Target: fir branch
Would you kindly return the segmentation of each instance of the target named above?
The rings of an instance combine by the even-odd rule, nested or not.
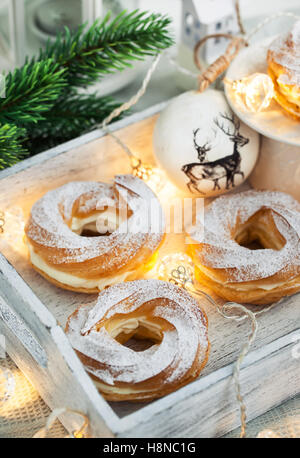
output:
[[[5,124],[0,126],[0,170],[13,165],[17,163],[23,159],[28,155],[28,151],[22,146],[21,141],[23,140],[26,133],[25,129],[18,128],[17,126],[9,124]]]
[[[125,11],[111,21],[109,14],[101,21],[96,21],[90,29],[86,30],[85,25],[72,32],[67,29],[63,35],[58,35],[54,43],[48,43],[45,50],[41,50],[39,56],[27,61],[21,68],[9,73],[6,77],[6,98],[0,99],[0,169],[12,165],[25,157],[28,153],[23,146],[27,146],[31,155],[70,139],[91,129],[95,124],[99,124],[118,104],[108,97],[85,96],[77,94],[75,88],[93,84],[105,75],[120,71],[131,65],[133,61],[142,60],[147,56],[154,56],[174,43],[168,32],[169,18],[156,14],[151,14],[135,11],[129,14]]]
[[[173,41],[168,30],[170,19],[159,14],[150,14],[136,10],[128,15],[125,10],[110,22],[110,13],[101,21],[97,20],[89,30],[85,31],[85,26],[81,26],[73,33],[67,27],[63,35],[58,35],[54,43],[49,42],[44,50],[40,50],[37,60],[42,61],[48,58],[52,58],[67,70],[68,83],[72,86],[84,87],[97,81],[101,76],[125,69],[135,60],[142,60],[147,56],[153,56],[172,45]]]
[[[30,123],[35,123],[44,119],[43,113],[48,111],[52,107],[66,85],[65,76],[65,69],[60,68],[58,64],[51,59],[47,59],[39,62],[30,62],[8,74],[5,81],[6,89],[5,98],[0,99],[0,123],[11,122],[21,127]]]
[[[73,91],[66,96],[60,98],[50,111],[47,114],[47,118],[31,128],[28,134],[28,139],[26,143],[27,148],[37,153],[43,150],[57,145],[89,131],[96,125],[102,122],[114,109],[120,105],[110,97],[98,97],[94,95],[88,95],[78,94]]]

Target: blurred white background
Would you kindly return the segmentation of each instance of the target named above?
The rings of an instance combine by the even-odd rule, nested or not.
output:
[[[189,49],[182,45],[184,38],[185,16],[191,4],[195,4],[200,15],[213,6],[220,18],[231,2],[232,6],[235,0],[177,0],[4,0],[0,0],[0,70],[7,70],[19,65],[24,61],[26,56],[37,53],[40,47],[44,47],[48,38],[53,39],[55,32],[62,29],[65,24],[71,27],[85,21],[92,22],[95,17],[102,15],[110,8],[115,15],[125,8],[131,10],[138,7],[142,10],[164,13],[172,17],[172,30],[176,43],[172,50],[165,54],[151,82],[148,92],[135,108],[139,110],[158,102],[168,99],[184,89],[194,87],[196,78],[187,78],[180,74],[172,64],[169,55],[190,70],[197,71],[193,64],[192,50],[193,46]],[[240,0],[241,15],[247,31],[251,30],[263,17],[282,11],[292,11],[300,14],[300,0]],[[130,69],[104,79],[93,89],[102,94],[117,92],[119,100],[125,100],[136,91],[150,62],[139,64]],[[291,19],[281,18],[271,23],[254,37],[254,41],[260,40],[267,35],[275,34],[290,27]],[[213,53],[210,60],[219,54],[219,48],[214,49],[214,44],[210,41],[207,46]],[[201,24],[202,35],[219,30],[212,24],[206,33]],[[207,51],[203,53],[204,64],[207,59]],[[198,36],[195,32],[193,40]],[[222,46],[227,46],[224,40]]]

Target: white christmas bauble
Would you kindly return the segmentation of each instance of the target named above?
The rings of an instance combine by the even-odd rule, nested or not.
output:
[[[166,172],[169,178],[175,185],[184,190],[204,197],[221,194],[234,188],[240,184],[248,177],[255,165],[259,150],[259,135],[243,123],[234,115],[227,103],[225,97],[221,91],[209,89],[202,93],[195,91],[186,92],[175,98],[161,113],[154,129],[154,152],[158,163]]]

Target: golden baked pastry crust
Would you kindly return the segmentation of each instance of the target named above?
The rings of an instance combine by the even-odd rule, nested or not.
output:
[[[189,246],[189,253],[193,259],[196,266],[195,276],[198,281],[208,287],[221,297],[229,301],[262,305],[271,303],[300,290],[300,204],[287,194],[269,191],[261,192],[255,190],[218,198],[206,210],[202,222],[190,231],[191,242]]]
[[[278,79],[280,75],[284,74],[284,68],[279,64],[273,61],[271,57],[269,57],[272,54],[269,50],[268,54],[268,73],[272,80],[274,85],[274,97],[278,104],[284,109],[285,113],[291,117],[296,120],[300,120],[300,107],[295,104],[288,101],[282,91],[282,88],[285,88],[286,92],[291,91],[295,91],[295,86],[281,84],[281,87],[278,83]],[[296,95],[298,101],[300,102],[300,88],[296,88],[299,89],[299,94]]]
[[[206,315],[200,308],[198,303],[187,291],[172,284],[158,280],[138,280],[115,285],[100,293],[96,305],[82,306],[69,317],[66,327],[66,332],[73,346],[86,369],[105,398],[111,401],[147,401],[167,395],[197,378],[207,361],[209,352],[209,346]],[[133,337],[137,339],[149,339],[154,342],[154,346],[142,351],[135,351],[125,346],[126,342]]]
[[[298,20],[294,25],[289,34],[285,37],[278,36],[271,44],[268,50],[267,54],[268,72],[274,84],[275,96],[274,96],[279,105],[283,108],[285,113],[296,120],[300,120],[300,23]]]
[[[73,291],[94,293],[117,282],[136,278],[152,268],[157,255],[157,251],[164,238],[165,223],[160,203],[149,187],[141,180],[131,175],[116,176],[114,184],[90,182],[79,182],[69,183],[46,194],[33,205],[25,230],[32,266],[47,279],[56,285]],[[91,226],[98,226],[99,218],[105,232],[107,225],[113,228],[110,234],[91,236]],[[150,205],[157,220],[161,222],[161,231],[153,232],[148,215]],[[88,236],[82,236],[81,231],[88,227]],[[119,227],[114,226],[118,219]]]
[[[196,267],[195,274],[195,278],[199,283],[204,285],[221,297],[229,301],[240,303],[247,303],[259,305],[264,305],[279,301],[282,297],[296,294],[300,289],[299,285],[300,281],[300,275],[293,279],[268,292],[267,295],[265,290],[259,287],[259,285],[255,286],[254,281],[251,285],[248,281],[249,291],[238,291],[242,284],[236,283],[237,284],[232,283],[230,289],[224,284],[220,284],[204,274],[200,269]],[[273,277],[270,281],[276,281]],[[243,286],[247,286],[246,282]]]

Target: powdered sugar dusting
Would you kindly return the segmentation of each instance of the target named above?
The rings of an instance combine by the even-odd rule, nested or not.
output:
[[[148,256],[156,249],[162,240],[164,229],[164,221],[160,204],[158,200],[149,187],[141,180],[130,175],[116,176],[114,184],[91,182],[72,182],[47,193],[32,207],[30,219],[26,229],[27,238],[47,249],[42,252],[47,261],[55,264],[78,263],[97,258],[102,257],[98,268],[104,272],[121,269],[133,257],[137,257],[139,262],[143,262],[143,257],[138,259],[139,249]],[[82,237],[71,230],[69,226],[73,213],[84,215],[103,207],[110,206],[114,203],[116,207],[120,199],[127,204],[133,214],[120,227],[109,236],[89,237]],[[152,209],[161,223],[161,231],[152,234],[148,214],[150,200]],[[123,229],[126,223],[126,230]]]
[[[120,382],[131,384],[143,382],[162,373],[164,374],[164,385],[184,378],[196,360],[201,364],[205,359],[208,349],[207,325],[206,318],[199,307],[197,301],[184,290],[172,284],[157,280],[140,280],[123,284],[115,285],[99,294],[96,305],[84,306],[69,318],[69,325],[67,333],[72,345],[75,349],[93,360],[93,365],[85,368],[101,380],[110,385]],[[105,329],[105,324],[116,315],[124,315],[124,320],[129,313],[139,310],[139,316],[143,319],[144,304],[160,299],[164,302],[158,301],[151,312],[151,316],[162,318],[172,325],[171,329],[164,332],[162,342],[142,352],[136,352],[118,343]]]
[[[221,197],[215,200],[205,212],[203,220],[199,219],[198,226],[190,232],[191,238],[196,242],[200,243],[196,256],[202,265],[216,269],[233,268],[230,282],[241,282],[267,278],[281,271],[290,270],[295,266],[294,275],[296,275],[300,265],[300,204],[289,195],[279,192],[266,191],[266,192],[247,191],[242,193]],[[281,250],[267,249],[251,250],[239,245],[232,237],[238,220],[240,226],[263,207],[273,209],[273,218],[278,230],[287,241]]]
[[[282,74],[279,78],[282,83],[287,84],[296,85],[300,86],[300,21],[297,21],[294,25],[292,29],[288,34],[283,37],[281,36],[275,39],[272,43],[269,49],[272,54],[272,58],[286,69],[286,73]]]

